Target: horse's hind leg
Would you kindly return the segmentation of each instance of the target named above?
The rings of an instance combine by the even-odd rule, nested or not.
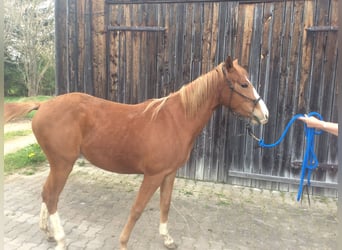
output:
[[[177,247],[177,246],[174,242],[173,238],[169,234],[167,225],[168,219],[168,215],[170,206],[173,187],[174,182],[176,174],[176,172],[175,172],[171,174],[165,177],[165,178],[161,185],[160,190],[160,213],[161,211],[160,220],[159,233],[164,239],[164,244],[167,248],[172,249],[178,248]]]
[[[48,237],[51,238],[53,236],[57,243],[56,249],[66,249],[65,238],[65,234],[60,219],[57,209],[58,200],[59,196],[63,189],[65,185],[67,179],[72,169],[72,165],[68,167],[57,169],[51,165],[50,172],[48,177],[43,188],[42,195],[43,202],[40,215],[40,228],[47,233]],[[48,225],[48,217],[50,220],[53,232],[50,231]]]

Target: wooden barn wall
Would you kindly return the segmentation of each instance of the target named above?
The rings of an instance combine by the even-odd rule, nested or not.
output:
[[[337,122],[337,97],[338,91],[336,82],[337,48],[337,0],[295,1],[187,1],[135,1],[130,1],[70,0],[56,2],[56,46],[58,94],[79,91],[115,101],[127,103],[137,103],[149,98],[163,97],[206,72],[225,59],[227,55],[234,56],[249,71],[251,80],[270,109],[270,122],[266,125],[254,128],[256,134],[269,143],[276,141],[293,115],[313,111],[321,113],[324,119]],[[198,138],[188,163],[178,171],[178,176],[200,180],[213,181],[281,190],[292,190],[296,188],[305,144],[302,124],[298,121],[280,146],[270,149],[260,149],[245,130],[246,121],[239,119],[225,108],[219,108]],[[316,138],[316,149],[320,165],[313,175],[314,186],[335,187],[337,180],[337,138],[326,133]],[[317,193],[323,192],[337,194],[330,190],[313,187],[312,192]]]

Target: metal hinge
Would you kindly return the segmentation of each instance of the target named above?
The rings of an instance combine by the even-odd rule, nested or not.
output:
[[[338,26],[313,26],[306,28],[307,31],[312,32],[320,32],[335,31],[333,32],[338,31]]]

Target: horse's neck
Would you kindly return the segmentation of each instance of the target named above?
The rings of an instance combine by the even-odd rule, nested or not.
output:
[[[218,105],[210,100],[209,98],[202,106],[202,108],[198,110],[194,117],[189,118],[191,117],[186,118],[187,123],[192,127],[193,131],[195,137],[198,136],[209,121],[214,111]]]
[[[186,104],[182,104],[180,94],[175,95],[176,100],[178,98],[177,103],[179,103],[179,109],[182,110],[182,119],[181,123],[183,124],[183,129],[187,130],[189,134],[191,134],[194,138],[198,136],[210,119],[212,115],[214,110],[219,106],[217,91],[211,91],[210,95],[202,102],[200,108],[198,108],[194,114],[190,115],[188,114]],[[190,84],[201,84],[194,82]]]

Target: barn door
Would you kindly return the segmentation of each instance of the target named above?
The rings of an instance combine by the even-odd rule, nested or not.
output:
[[[122,13],[134,13],[134,6],[129,6],[130,11],[119,11],[126,6],[116,6],[112,10],[111,22],[107,29],[107,46],[108,50],[107,57],[107,87],[108,99],[115,101],[126,103],[138,103],[150,98],[155,98],[165,95],[166,90],[163,85],[164,67],[164,56],[166,29],[153,24],[154,17],[153,13],[140,11],[133,14],[131,18],[128,16],[123,16]],[[128,19],[131,25],[126,24]],[[114,20],[113,16],[117,17]]]

